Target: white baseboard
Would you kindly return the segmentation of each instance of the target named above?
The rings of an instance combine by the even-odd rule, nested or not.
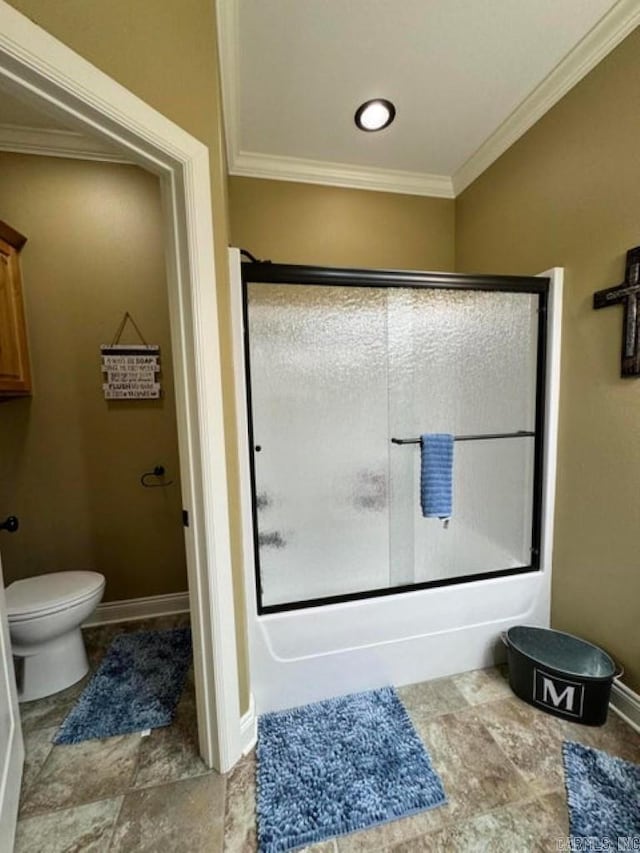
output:
[[[83,623],[83,627],[95,626],[117,622],[134,620],[185,612],[189,611],[189,592],[183,592],[119,601],[109,602],[99,605],[91,617]]]
[[[253,694],[250,694],[249,701],[249,710],[241,717],[240,724],[240,734],[242,755],[246,755],[254,746],[257,740],[257,717],[255,711],[255,704]]]
[[[640,696],[628,687],[622,683],[614,681],[612,688],[610,700],[610,706],[612,710],[633,728],[640,733]]]

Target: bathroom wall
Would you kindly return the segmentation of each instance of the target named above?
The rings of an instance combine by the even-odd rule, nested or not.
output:
[[[256,257],[282,263],[380,268],[421,269],[448,271],[454,269],[454,201],[450,200],[253,178],[230,177],[229,185],[231,244],[248,249]]]
[[[163,226],[158,179],[138,167],[0,153],[0,217],[28,238],[21,257],[33,379],[33,397],[0,403],[0,512],[20,517],[20,531],[1,540],[5,582],[55,570],[94,569],[107,576],[105,601],[184,591],[187,587],[182,525],[176,426],[163,246]],[[99,346],[111,341],[125,310],[132,314],[148,342],[160,345],[163,397],[156,401],[107,401],[103,398]],[[140,474],[162,463],[175,483],[167,488],[144,489],[139,482]],[[129,325],[121,343],[139,342]]]
[[[620,379],[622,307],[613,307],[597,312],[592,309],[592,292],[622,282],[626,250],[639,244],[640,116],[637,106],[640,87],[640,30],[635,31],[466,191],[456,201],[456,265],[460,271],[536,273],[558,264],[566,268],[565,285],[558,480],[552,609],[553,625],[603,645],[626,668],[625,683],[640,691],[639,571],[640,379]]]

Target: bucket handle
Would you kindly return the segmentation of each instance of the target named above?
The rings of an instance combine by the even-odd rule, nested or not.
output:
[[[504,631],[500,633],[500,638],[505,646],[509,649],[509,642],[506,631]]]

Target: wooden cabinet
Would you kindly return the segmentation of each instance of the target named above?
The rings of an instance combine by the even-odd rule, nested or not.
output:
[[[0,221],[0,399],[11,397],[31,394],[31,381],[20,269],[20,252],[27,239],[5,223]]]

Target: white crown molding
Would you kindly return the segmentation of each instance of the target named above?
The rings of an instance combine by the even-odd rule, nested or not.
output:
[[[531,93],[485,141],[476,151],[451,177],[456,197],[491,165],[629,34],[640,22],[640,3],[636,0],[619,0]]]
[[[101,144],[97,141],[81,134],[65,130],[27,127],[0,123],[0,151],[15,153],[119,163],[132,163],[126,156]]]
[[[239,121],[238,116],[239,98],[239,9],[237,0],[216,0],[216,17],[218,32],[218,45],[224,125],[227,153],[228,167],[234,166],[239,146]]]
[[[297,158],[276,156],[247,152],[239,152],[229,164],[229,173],[233,175],[353,188],[422,196],[431,196],[452,199],[454,195],[451,179],[447,176],[358,166]]]
[[[239,0],[217,0],[218,33],[226,143],[229,173],[233,175],[320,184],[416,195],[455,198],[477,178],[629,34],[640,22],[640,3],[636,0],[619,0],[609,11],[452,176],[361,167],[353,165],[268,155],[264,153],[241,151],[239,140]]]

